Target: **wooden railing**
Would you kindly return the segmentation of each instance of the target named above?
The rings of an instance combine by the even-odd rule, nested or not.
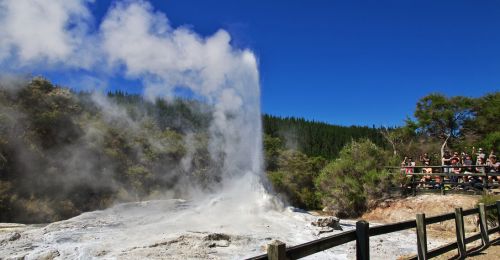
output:
[[[389,167],[385,167],[393,174],[402,175],[409,178],[409,182],[405,183],[403,188],[411,189],[411,194],[416,195],[419,185],[439,185],[439,188],[433,190],[440,191],[444,196],[445,192],[445,186],[457,187],[456,186],[471,188],[470,189],[477,192],[484,191],[488,189],[500,187],[500,182],[489,182],[488,177],[496,177],[500,176],[500,172],[489,172],[490,169],[485,165],[472,165],[466,166],[463,165],[459,166],[411,166]],[[467,171],[459,173],[449,172],[442,172],[438,170],[451,169],[453,168],[466,169],[484,169],[484,173],[472,172]],[[479,177],[482,179],[481,183],[475,182],[461,182],[452,179],[457,178],[464,178],[466,177]],[[432,178],[439,177],[443,179],[439,182],[433,180],[430,182],[423,182],[419,179],[424,176],[429,176]],[[432,169],[433,173],[421,173],[422,169]],[[414,172],[406,172],[406,169],[410,169]],[[424,189],[428,191],[430,189]]]
[[[286,248],[286,244],[276,240],[270,243],[267,248],[267,254],[260,255],[255,257],[249,258],[255,260],[259,259],[280,260],[299,259],[352,241],[356,241],[356,259],[370,259],[370,237],[376,236],[409,229],[416,228],[417,240],[417,254],[407,259],[428,259],[443,254],[452,250],[457,249],[458,257],[463,259],[472,252],[483,250],[490,245],[490,234],[500,232],[500,224],[498,221],[496,227],[488,228],[487,211],[496,210],[496,217],[500,222],[500,200],[494,204],[485,206],[482,202],[477,208],[463,210],[460,208],[455,208],[455,212],[426,218],[425,214],[417,214],[416,219],[407,221],[378,226],[370,227],[368,222],[362,220],[357,222],[355,230],[345,232],[322,238],[302,244]],[[456,242],[450,243],[428,251],[427,242],[426,226],[428,225],[455,219],[456,235]],[[464,221],[464,216],[474,215],[478,213],[480,222],[480,232],[465,238]],[[468,249],[466,245],[479,239],[483,242],[480,247]]]

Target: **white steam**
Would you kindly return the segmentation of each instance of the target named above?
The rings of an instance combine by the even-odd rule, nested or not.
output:
[[[59,0],[44,1],[36,0],[0,0],[0,7],[0,60],[15,61],[18,66],[32,66],[34,61],[47,65],[52,65],[61,63],[65,66],[78,67],[88,67],[92,63],[91,56],[86,57],[89,51],[88,47],[92,42],[90,36],[86,34],[91,17],[86,5],[90,0],[73,1]]]
[[[259,79],[256,58],[249,50],[235,50],[230,44],[230,35],[222,30],[205,39],[185,28],[173,29],[164,14],[153,11],[152,6],[145,2],[117,3],[110,11],[100,26],[103,48],[112,66],[124,66],[127,77],[143,79],[146,97],[170,96],[175,88],[184,87],[203,97],[215,106],[214,119],[211,128],[211,154],[217,156],[222,153],[225,159],[224,172],[230,175],[240,175],[248,172],[261,173],[261,141],[260,136],[261,128],[260,120]]]
[[[143,82],[143,95],[148,99],[165,98],[169,100],[174,94],[175,90],[185,88],[210,104],[213,108],[213,120],[210,126],[210,138],[209,149],[213,159],[223,160],[222,175],[229,185],[234,185],[234,177],[253,176],[259,179],[262,171],[262,151],[259,76],[256,57],[251,51],[236,49],[230,44],[231,40],[230,36],[225,30],[220,30],[208,37],[201,36],[186,27],[173,28],[165,14],[157,11],[147,1],[133,0],[114,3],[99,25],[93,26],[93,18],[88,8],[93,0],[77,0],[73,1],[57,0],[0,0],[0,69],[15,68],[54,68],[64,72],[78,68],[89,74],[99,75],[99,83],[108,81],[102,77],[122,76]],[[121,114],[102,97],[97,97],[96,102],[111,115]],[[188,165],[186,157],[183,164]]]

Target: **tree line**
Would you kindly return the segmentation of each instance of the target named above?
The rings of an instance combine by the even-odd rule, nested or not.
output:
[[[117,201],[134,201],[161,196],[180,197],[192,186],[208,190],[213,189],[219,178],[220,166],[209,154],[208,139],[208,123],[211,119],[211,108],[199,102],[179,99],[168,102],[163,100],[147,101],[140,96],[119,92],[101,96],[94,93],[76,93],[67,88],[56,86],[42,77],[14,82],[0,82],[0,222],[48,222],[68,218],[86,211],[105,208]]]
[[[267,162],[266,166],[267,174],[277,193],[285,198],[294,206],[310,209],[327,209],[333,214],[344,217],[356,217],[376,205],[378,201],[391,195],[391,187],[398,187],[407,180],[403,176],[393,175],[388,173],[384,166],[398,166],[405,155],[417,158],[425,153],[431,155],[431,164],[440,165],[444,150],[465,151],[471,154],[473,149],[480,147],[492,153],[498,152],[500,148],[500,125],[498,121],[500,114],[500,91],[475,98],[460,96],[448,97],[442,94],[435,93],[422,97],[416,104],[413,118],[408,117],[403,126],[388,128],[383,127],[368,129],[360,127],[344,128],[292,118],[282,119],[268,116],[264,144]],[[295,148],[290,148],[286,145],[289,129],[299,132],[297,136],[298,144]],[[343,142],[341,146],[332,146],[330,142]],[[345,134],[331,135],[336,130]],[[346,136],[352,140],[344,139],[334,140]],[[362,138],[354,139],[357,135]]]
[[[47,222],[68,218],[86,211],[105,208],[117,201],[134,201],[160,197],[182,197],[193,185],[207,191],[216,190],[220,181],[220,163],[209,154],[209,131],[213,107],[198,100],[180,99],[147,101],[142,96],[119,91],[101,95],[96,93],[78,92],[55,85],[42,77],[16,82],[0,82],[0,222]],[[420,99],[416,105],[414,114],[403,126],[390,128],[356,126],[344,127],[298,118],[263,115],[264,168],[272,191],[294,206],[309,209],[329,209],[334,215],[356,217],[374,205],[378,199],[388,195],[387,190],[401,181],[385,171],[384,165],[398,166],[404,156],[417,156],[425,152],[433,154],[437,164],[442,149],[469,149],[473,146],[495,151],[500,148],[500,128],[497,122],[500,111],[500,92],[495,92],[477,98],[461,97],[448,97],[441,94],[431,94]]]

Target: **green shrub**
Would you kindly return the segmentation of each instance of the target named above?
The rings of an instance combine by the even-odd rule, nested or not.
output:
[[[323,205],[329,207],[335,211],[338,216],[345,217],[356,217],[363,213],[368,207],[368,202],[371,200],[381,198],[392,184],[392,178],[384,169],[387,153],[369,140],[364,140],[360,141],[354,141],[341,150],[339,158],[329,163],[321,172],[319,176],[316,180],[317,189],[319,190]]]
[[[268,172],[268,176],[276,192],[277,192],[283,197],[285,197],[290,204],[297,207],[309,209],[317,209],[321,206],[314,182],[318,175],[321,168],[323,168],[326,160],[321,157],[316,157],[310,158],[300,152],[292,150],[286,150],[284,151],[280,151],[277,161],[277,170]]]

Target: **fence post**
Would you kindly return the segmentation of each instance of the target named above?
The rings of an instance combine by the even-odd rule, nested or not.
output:
[[[479,206],[480,227],[480,229],[482,239],[484,248],[485,247],[489,246],[489,242],[488,231],[486,214],[485,207],[484,203],[480,203]]]
[[[369,223],[363,220],[356,222],[356,259],[359,260],[369,260]]]
[[[268,259],[271,260],[286,260],[286,244],[278,240],[274,240],[269,244],[267,249]]]
[[[500,225],[500,200],[498,201],[496,201],[497,213],[497,217],[499,227]]]
[[[413,175],[411,181],[412,179],[412,186],[411,184],[412,192],[412,196],[416,196],[416,187],[417,187],[415,175]]]
[[[427,260],[427,246],[426,229],[425,218],[425,214],[417,214],[416,217],[416,225],[417,237],[417,241],[418,259],[421,260]]]
[[[456,234],[460,259],[465,259],[466,255],[466,251],[465,234],[464,226],[463,213],[462,208],[455,208],[455,216]]]

